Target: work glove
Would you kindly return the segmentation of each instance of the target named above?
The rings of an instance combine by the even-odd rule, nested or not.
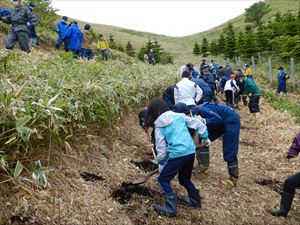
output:
[[[209,138],[205,140],[200,141],[202,142],[200,143],[206,147],[209,147],[211,144],[211,142]]]

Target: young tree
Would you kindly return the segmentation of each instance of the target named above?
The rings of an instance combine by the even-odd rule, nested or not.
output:
[[[196,56],[200,55],[200,47],[198,43],[195,43],[194,46],[193,50],[193,54]]]
[[[210,45],[210,53],[215,56],[218,56],[220,53],[218,47],[217,41],[215,40],[213,40]]]
[[[237,52],[237,55],[241,57],[244,57],[245,53],[244,55],[244,49],[245,43],[244,45],[245,41],[245,37],[243,32],[239,32],[236,45],[237,49],[236,48]]]
[[[226,42],[225,38],[223,34],[222,33],[219,37],[218,42],[218,52],[221,54],[225,53],[224,52],[224,50],[226,46]]]
[[[264,2],[261,1],[254,4],[248,8],[246,9],[245,18],[245,22],[253,23],[256,27],[260,27],[262,24],[262,20],[263,16],[269,12],[270,11],[269,6]]]
[[[203,38],[202,41],[201,49],[201,53],[203,57],[207,57],[209,48],[209,43],[207,39],[205,38]]]
[[[129,40],[126,46],[125,51],[129,56],[134,57],[135,53],[133,46],[132,46],[130,41]]]

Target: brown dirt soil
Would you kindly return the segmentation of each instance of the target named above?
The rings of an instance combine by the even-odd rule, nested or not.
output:
[[[0,224],[27,224],[86,225],[107,224],[111,225],[166,224],[179,224],[250,225],[278,224],[295,225],[300,223],[300,194],[296,194],[292,209],[287,219],[273,217],[267,213],[265,209],[278,207],[282,182],[290,175],[300,170],[300,161],[295,159],[288,161],[283,160],[282,152],[288,149],[296,133],[300,130],[299,125],[295,125],[289,114],[277,112],[262,99],[261,106],[262,113],[259,118],[255,118],[249,113],[247,108],[243,107],[238,111],[242,119],[241,138],[239,153],[240,176],[238,187],[229,190],[221,185],[221,181],[228,178],[227,166],[222,157],[221,140],[214,142],[211,148],[211,164],[209,176],[203,177],[199,176],[195,170],[192,179],[200,190],[203,207],[199,209],[194,209],[179,203],[177,218],[169,218],[157,215],[151,207],[152,203],[163,202],[163,197],[154,177],[143,185],[133,187],[127,186],[128,182],[147,174],[147,166],[153,166],[150,162],[153,158],[148,138],[139,126],[136,114],[132,113],[126,116],[121,124],[116,125],[110,130],[101,131],[100,127],[95,126],[87,131],[76,135],[70,144],[71,148],[63,149],[52,154],[52,170],[48,171],[49,187],[43,190],[18,182],[0,184]],[[186,194],[176,179],[171,183],[178,194]]]

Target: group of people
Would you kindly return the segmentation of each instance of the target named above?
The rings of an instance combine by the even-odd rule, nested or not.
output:
[[[6,49],[12,50],[17,42],[18,42],[22,51],[29,53],[30,51],[30,45],[34,46],[38,45],[38,36],[35,27],[38,23],[38,19],[33,10],[34,10],[35,4],[31,2],[27,5],[22,5],[22,0],[13,0],[12,3],[15,9],[0,9],[0,21],[11,25],[11,29],[7,36],[6,45]],[[89,60],[93,58],[94,54],[92,50],[93,36],[91,32],[91,25],[86,23],[82,32],[75,20],[67,24],[68,18],[69,17],[63,16],[61,21],[56,24],[55,30],[58,36],[55,46],[58,51],[63,43],[65,51],[70,51],[77,57],[81,57]],[[104,60],[108,60],[109,45],[107,40],[102,35],[96,46]]]
[[[228,188],[232,188],[237,186],[239,176],[238,161],[239,138],[240,132],[240,118],[238,114],[230,104],[220,104],[215,96],[217,88],[216,75],[218,72],[220,80],[225,76],[229,76],[228,80],[222,88],[226,91],[226,83],[234,83],[234,87],[239,91],[241,87],[243,96],[248,96],[250,99],[248,106],[251,113],[259,112],[259,101],[260,91],[255,83],[252,71],[249,65],[245,65],[244,72],[240,69],[237,75],[233,75],[232,71],[223,74],[229,67],[219,73],[222,67],[216,69],[216,66],[200,65],[200,74],[190,63],[178,69],[182,78],[179,82],[166,88],[161,98],[152,99],[147,107],[142,110],[139,114],[140,125],[148,132],[148,129],[152,129],[151,140],[154,145],[159,170],[157,180],[161,189],[165,196],[165,203],[161,205],[157,203],[153,205],[154,210],[161,214],[172,217],[176,216],[178,200],[193,207],[201,208],[201,199],[199,191],[195,186],[191,180],[195,156],[198,163],[198,172],[203,175],[207,174],[210,162],[210,144],[220,137],[222,137],[223,158],[227,163],[229,179],[222,182]],[[285,183],[279,211],[268,210],[273,216],[287,216],[290,209],[295,191],[295,189],[300,187],[299,173],[289,178]],[[187,196],[177,196],[174,192],[170,183],[177,174],[179,182],[187,191]],[[287,158],[296,157],[300,151],[300,133],[299,133],[286,156]],[[245,82],[244,86],[240,86],[237,83]],[[214,84],[209,81],[214,80]],[[247,103],[246,99],[243,100]]]
[[[11,29],[8,34],[6,41],[6,49],[10,50],[14,48],[15,44],[18,42],[22,51],[29,53],[30,51],[30,42],[33,46],[38,44],[37,34],[35,29],[35,25],[39,22],[33,11],[35,4],[30,2],[29,5],[22,5],[22,0],[13,0],[12,3],[15,9],[14,10],[6,9],[0,9],[0,21],[5,22],[3,23],[11,24]]]
[[[92,59],[94,56],[92,49],[93,40],[93,36],[91,32],[91,24],[85,24],[83,33],[79,27],[77,21],[71,21],[68,25],[68,17],[63,16],[61,21],[58,22],[55,30],[58,35],[58,38],[56,42],[55,49],[59,50],[63,43],[65,51],[69,51],[73,53],[77,58],[78,56],[88,60]],[[109,48],[108,42],[102,35],[97,44],[97,48],[99,49],[102,56],[104,60],[108,60],[108,56]]]

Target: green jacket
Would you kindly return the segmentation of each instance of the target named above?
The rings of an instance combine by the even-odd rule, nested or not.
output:
[[[246,78],[245,83],[244,90],[243,94],[249,94],[258,96],[261,95],[261,91],[259,87],[256,84],[253,79],[249,77],[250,78]]]

